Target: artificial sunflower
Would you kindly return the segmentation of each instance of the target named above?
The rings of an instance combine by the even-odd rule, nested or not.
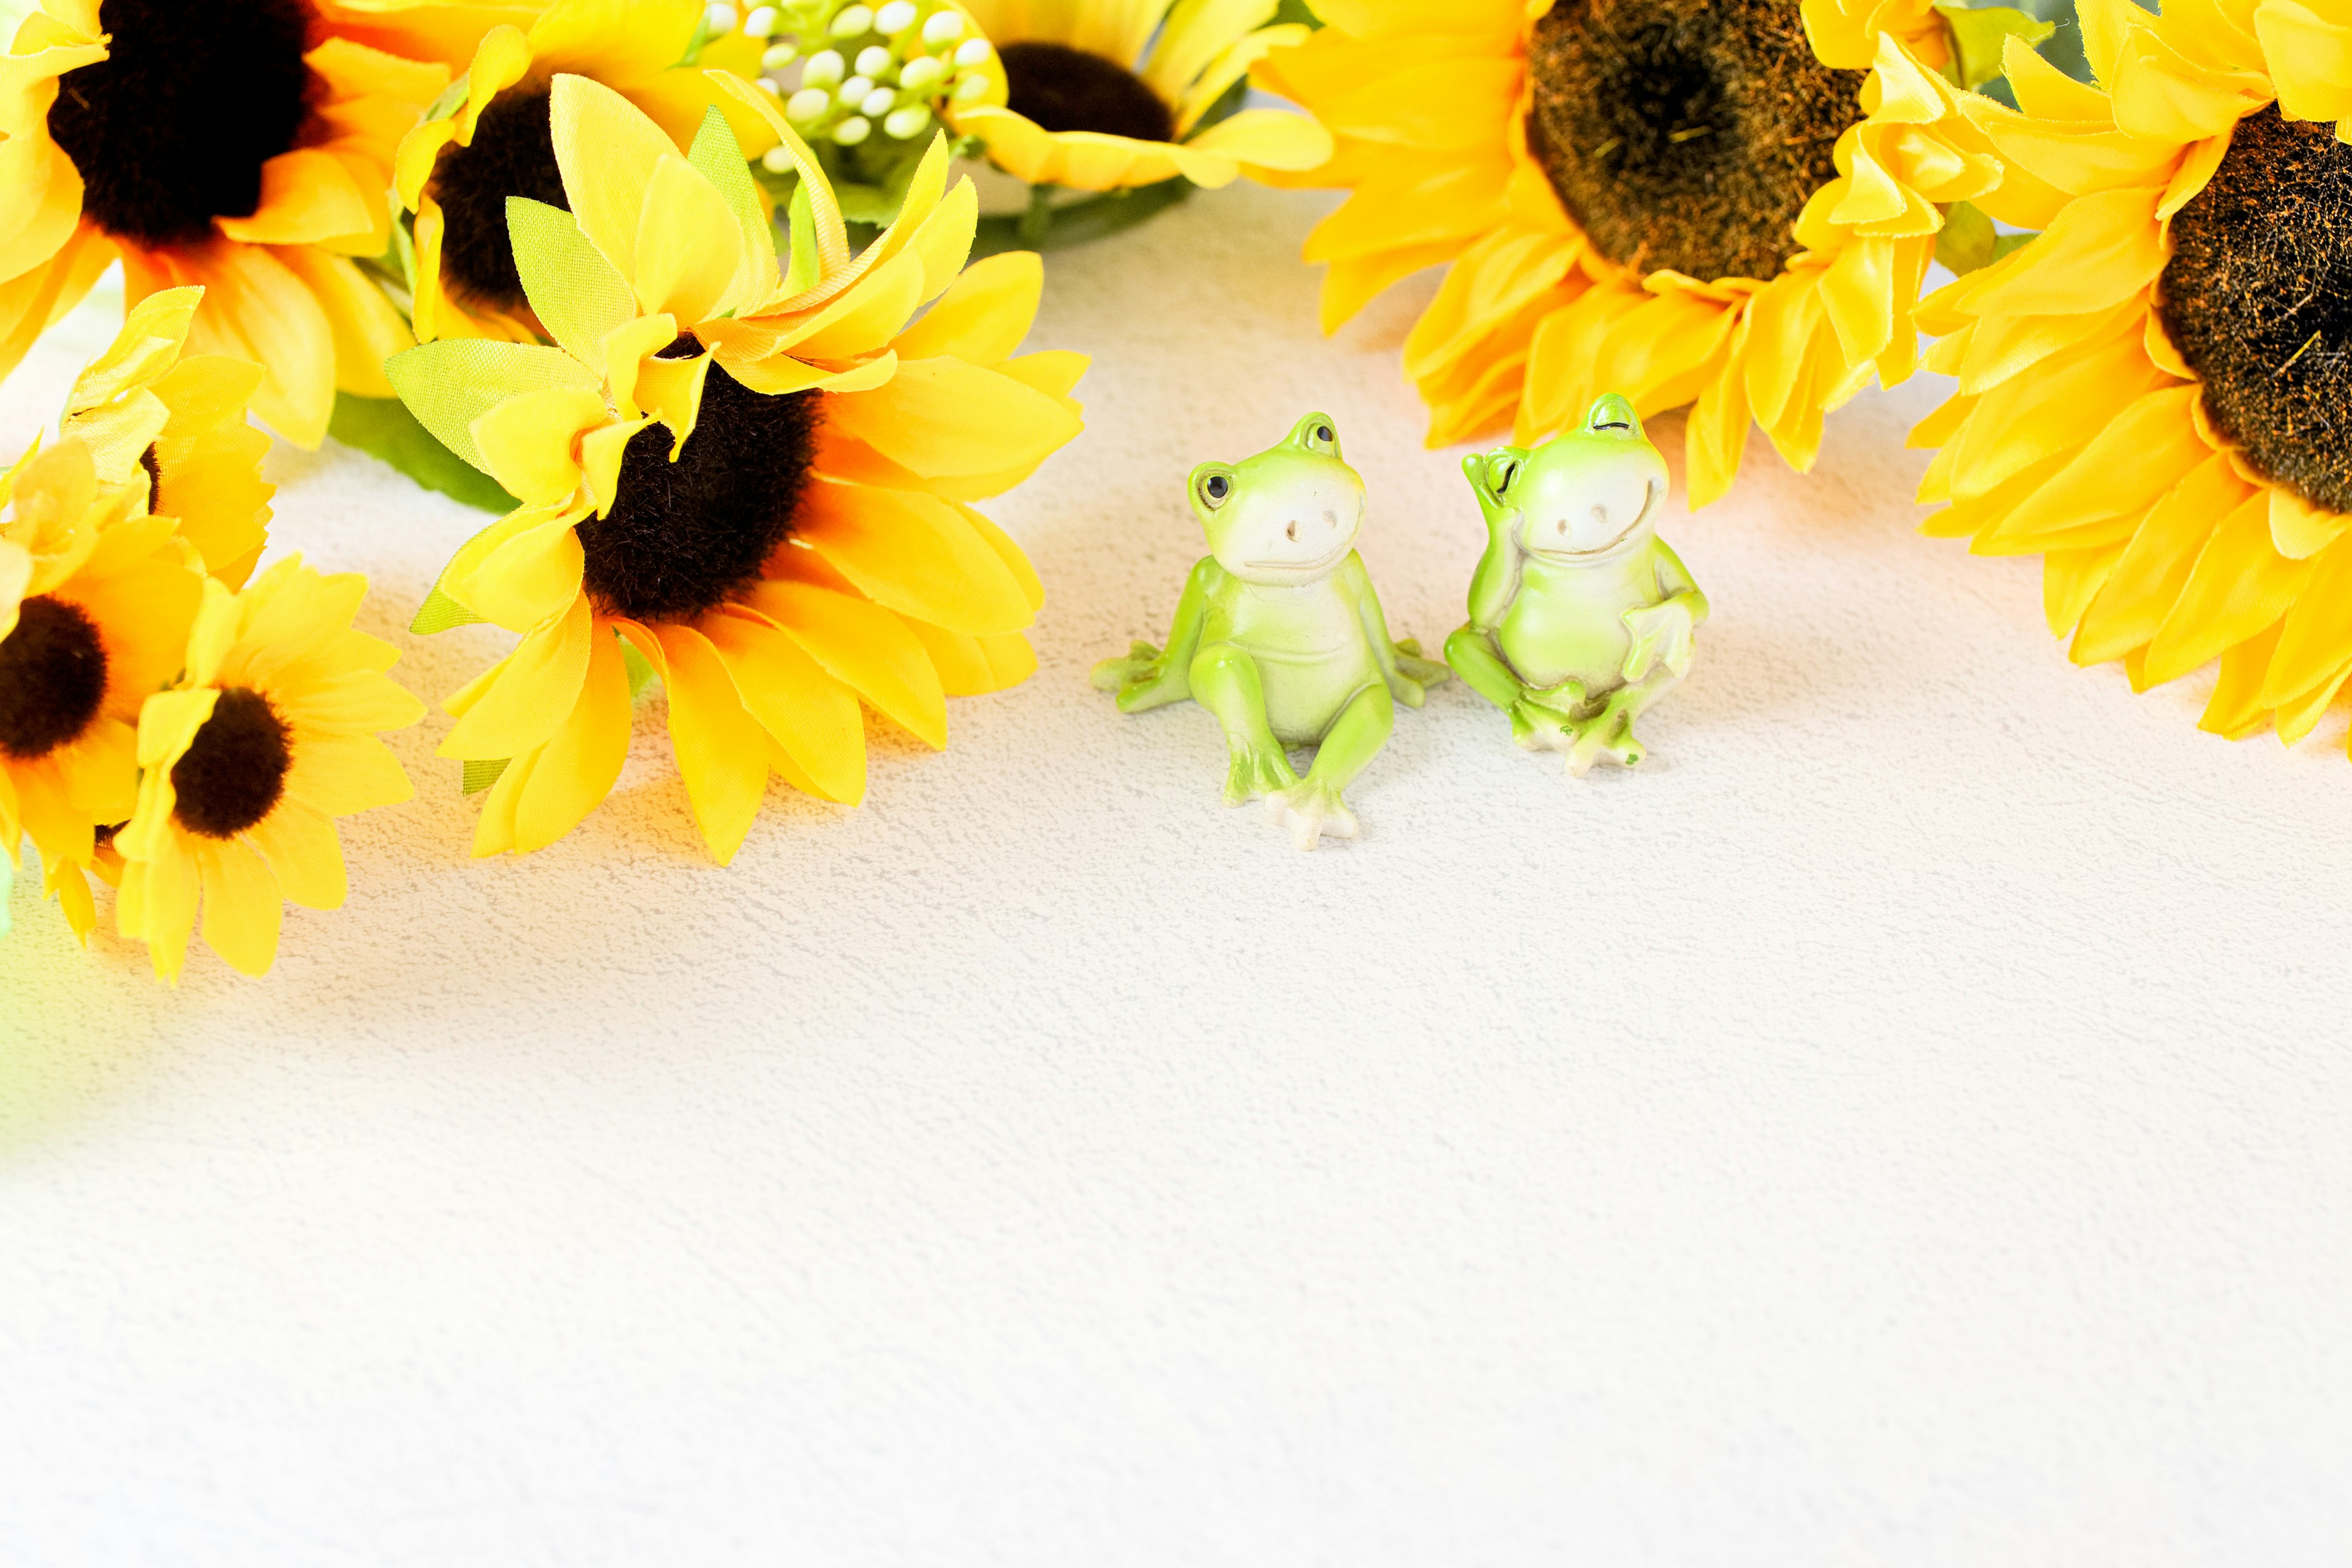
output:
[[[1823,415],[1876,376],[1892,384],[1914,369],[1913,304],[1949,207],[1994,188],[2000,170],[1956,85],[1990,76],[1987,30],[2045,31],[2012,11],[1948,12],[1923,0],[1475,0],[1438,8],[1410,0],[1321,0],[1327,27],[1256,62],[1260,84],[1307,106],[1338,138],[1333,160],[1294,184],[1347,186],[1354,194],[1309,237],[1306,258],[1328,264],[1321,306],[1327,331],[1411,272],[1448,263],[1446,278],[1405,343],[1404,365],[1432,412],[1429,443],[1442,446],[1511,423],[1521,445],[1570,426],[1599,394],[1628,394],[1644,418],[1689,403],[1686,475],[1693,505],[1717,499],[1737,473],[1752,416],[1791,466],[1807,469],[1818,450]]]
[[[522,25],[502,20],[480,34],[464,78],[400,143],[396,163],[397,195],[404,211],[413,213],[413,323],[418,342],[457,336],[537,341],[507,235],[507,200],[516,195],[561,208],[566,203],[550,131],[550,83],[558,73],[583,76],[615,90],[660,125],[680,152],[690,143],[707,110],[719,108],[747,151],[757,154],[774,142],[763,120],[715,86],[702,67],[722,68],[748,78],[759,71],[760,45],[737,33],[703,40],[706,7],[698,0],[554,0],[554,4],[512,8],[535,13]]]
[[[13,862],[27,835],[42,857],[45,894],[58,898],[77,935],[86,940],[97,919],[86,875],[100,868],[100,837],[131,815],[139,784],[134,728],[143,701],[179,672],[203,581],[169,518],[141,515],[147,486],[103,482],[90,446],[70,437],[20,461],[0,482],[0,503],[14,510],[0,530],[0,841]]]
[[[446,703],[458,720],[440,752],[467,762],[471,784],[493,778],[474,843],[477,855],[539,848],[567,834],[613,787],[629,746],[632,683],[625,645],[667,682],[673,744],[697,823],[715,858],[730,861],[750,829],[771,770],[806,793],[855,803],[866,778],[860,697],[936,747],[945,743],[944,695],[992,690],[1025,678],[1035,660],[1022,637],[1043,595],[1019,548],[967,503],[1014,485],[1081,428],[1070,390],[1087,362],[1066,352],[1012,357],[1035,310],[1042,279],[1034,255],[1005,256],[963,271],[976,216],[969,184],[946,191],[947,145],[937,139],[891,228],[854,258],[824,174],[769,96],[736,79],[726,89],[766,116],[799,167],[789,266],[780,269],[765,207],[728,124],[713,110],[684,158],[661,129],[612,90],[568,74],[553,80],[550,122],[569,210],[520,199],[510,204],[510,237],[525,296],[554,346],[472,341],[427,343],[394,360],[390,375],[422,424],[524,503],[458,552],[417,629],[485,619],[523,635],[517,650]]]
[[[1262,56],[1308,36],[1303,25],[1269,26],[1279,5],[1273,0],[964,0],[965,6],[999,58],[1005,86],[1003,101],[950,101],[942,112],[955,131],[980,140],[992,162],[1029,184],[1104,193],[1181,178],[1206,188],[1223,187],[1244,172],[1310,170],[1331,157],[1331,138],[1312,120],[1272,109],[1245,110],[1205,122]]]
[[[390,644],[351,628],[367,585],[360,574],[320,575],[295,556],[278,563],[239,593],[209,580],[185,645],[186,669],[172,689],[148,698],[137,721],[137,808],[112,840],[123,861],[116,921],[123,937],[147,942],[156,973],[176,984],[202,901],[205,941],[238,972],[258,977],[274,963],[285,900],[320,910],[340,908],[346,895],[346,871],[334,817],[409,799],[414,788],[378,731],[407,727],[423,716],[423,704],[385,675],[399,655]]]
[[[125,324],[107,352],[85,369],[69,393],[59,433],[83,441],[90,449],[101,484],[131,487],[139,492],[138,510],[169,517],[211,574],[234,589],[246,582],[264,548],[274,487],[261,479],[260,468],[271,441],[246,421],[247,407],[265,379],[260,365],[223,355],[182,353],[205,290],[188,285],[152,293],[128,310]]]
[[[2171,5],[2159,16],[2123,0],[2083,0],[2079,15],[2095,86],[2074,82],[2021,52],[2009,65],[2018,110],[1986,103],[1978,113],[2011,173],[1989,211],[2040,234],[2000,261],[1941,289],[1922,306],[1921,323],[1942,336],[1927,363],[1959,377],[1958,393],[1913,433],[1914,445],[1938,447],[1920,499],[1947,504],[1924,525],[1986,553],[2042,553],[2048,623],[2079,664],[2121,659],[2136,689],[2171,680],[2220,657],[2220,675],[2201,727],[2237,739],[2272,723],[2289,744],[2309,733],[2352,669],[2352,5],[2331,0]]]
[[[206,301],[189,334],[193,347],[261,363],[267,373],[252,405],[281,436],[306,447],[324,437],[337,389],[389,396],[380,363],[411,339],[396,308],[353,259],[382,255],[389,238],[388,188],[394,146],[446,82],[446,67],[393,56],[349,38],[303,0],[42,0],[0,60],[0,374],[13,368],[34,341],[119,258],[130,302],[173,285],[203,284]]]

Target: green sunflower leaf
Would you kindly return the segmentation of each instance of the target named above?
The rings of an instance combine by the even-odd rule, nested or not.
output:
[[[2039,19],[2025,11],[2007,6],[1973,6],[1939,1],[1932,7],[1944,18],[1952,34],[1961,85],[1973,89],[2004,74],[2002,56],[2006,37],[2019,36],[2028,46],[2040,46],[2056,31],[2056,23]]]
[[[1990,217],[1971,204],[1964,201],[1953,203],[1945,215],[1944,226],[1938,235],[1934,258],[1958,276],[1972,272],[2001,259],[2036,237],[2032,233],[2000,234]]]
[[[772,213],[732,132],[719,110],[713,107],[707,111],[688,153],[689,163],[717,188],[739,224],[745,246],[752,250],[763,274],[773,266]]]
[[[470,796],[487,790],[496,784],[509,765],[510,759],[468,760],[463,763],[462,794]]]
[[[520,504],[492,479],[460,459],[418,421],[398,399],[371,398],[338,392],[329,433],[339,441],[375,457],[424,487],[449,496],[466,505],[503,514]]]
[[[482,624],[485,619],[436,586],[431,592],[408,627],[413,635],[426,636],[468,625]]]
[[[628,679],[630,699],[634,702],[657,676],[656,668],[626,637],[621,639],[622,652]]]
[[[787,295],[795,295],[814,285],[820,264],[814,236],[815,224],[812,198],[805,182],[797,182],[789,206],[789,255],[782,289]]]
[[[513,257],[527,298],[550,334],[572,357],[591,363],[602,353],[605,334],[636,317],[635,299],[626,278],[584,237],[572,215],[563,209],[519,196],[507,198],[507,219]]]
[[[476,339],[443,339],[396,353],[384,362],[385,374],[417,422],[454,455],[487,473],[487,466],[469,429],[474,419],[508,398],[528,392],[563,387],[599,389],[601,375],[557,347]]]

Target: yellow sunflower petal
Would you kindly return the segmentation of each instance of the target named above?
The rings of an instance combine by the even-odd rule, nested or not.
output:
[[[2346,121],[2352,120],[2352,17],[2336,5],[2325,7],[2331,15],[2296,0],[2262,0],[2252,17],[2277,93],[2282,112],[2290,119],[2337,122],[2342,139]]]
[[[726,666],[745,707],[791,758],[811,794],[852,805],[862,800],[866,784],[866,750],[862,719],[855,694],[830,675],[793,638],[765,618],[738,608],[708,618],[701,626]]]
[[[124,939],[146,942],[156,975],[175,984],[184,968],[187,945],[194,932],[203,882],[195,860],[173,842],[155,858],[131,860],[126,867],[117,906],[117,929]]]
[[[2168,616],[2149,646],[2146,672],[2149,684],[2162,684],[2200,666],[2227,648],[2276,623],[2294,600],[2312,570],[2312,563],[2282,556],[2272,545],[2267,496],[2257,495],[2224,519],[2200,554]]]
[[[2282,554],[2293,559],[2308,558],[2333,544],[2352,524],[2352,517],[2315,507],[2282,486],[2270,489],[2270,523],[2273,545]]]
[[[334,819],[298,800],[283,800],[249,832],[253,844],[265,858],[284,900],[312,910],[331,910],[341,908],[348,897],[347,870]]]
[[[613,419],[601,393],[584,388],[550,388],[509,398],[475,418],[469,430],[488,472],[505,489],[527,504],[543,506],[567,498],[580,484],[583,471],[574,455],[582,436]]]
[[[675,753],[695,820],[714,858],[721,865],[731,863],[757,814],[768,777],[766,732],[744,706],[726,666],[709,638],[691,627],[665,624],[654,627],[667,659],[664,676],[669,704],[669,722]]]
[[[2191,473],[2155,507],[2126,546],[2116,568],[2084,613],[2069,655],[2076,663],[2090,664],[2116,658],[2150,642],[2173,606],[2200,551],[2212,537],[2222,518],[2243,502],[2247,489],[2218,455]]]
[[[828,419],[911,471],[929,478],[987,473],[1037,463],[1077,436],[1084,422],[1059,401],[994,371],[951,358],[903,362],[889,383],[873,390],[828,399]]]
[[[203,932],[206,944],[238,972],[255,979],[266,974],[273,963],[283,920],[283,902],[276,879],[252,848],[236,840],[201,842],[194,854],[202,880],[204,901]]]
[[[2300,698],[2326,681],[2352,658],[2352,546],[2338,545],[2320,555],[2315,563],[2309,580],[2285,616],[2273,655],[2260,682],[2260,700],[2263,707],[2274,709]]]
[[[987,258],[967,268],[921,318],[898,336],[893,344],[902,360],[919,360],[950,355],[975,364],[995,365],[1013,355],[1027,334],[1042,296],[1043,259],[1035,252],[1015,251]]]
[[[656,162],[649,187],[644,192],[644,217],[636,231],[632,279],[641,308],[648,313],[668,313],[682,321],[700,321],[728,289],[735,275],[742,245],[733,213],[724,197],[685,159],[670,152]]]
[[[616,91],[585,77],[567,74],[555,77],[551,90],[550,118],[552,139],[570,207],[582,232],[614,266],[626,274],[635,264],[641,219],[663,158],[677,156],[675,144],[656,125]],[[726,225],[730,241],[735,237],[730,218]]]
[[[618,641],[610,631],[600,626],[592,640],[589,662],[578,698],[563,722],[538,753],[520,785],[512,814],[511,847],[526,853],[551,845],[566,835],[610,794],[627,758],[632,721],[627,674]]]
[[[887,715],[938,750],[945,747],[947,736],[944,695],[937,672],[905,623],[882,606],[804,584],[771,581],[761,584],[745,595],[745,604],[788,632],[823,668]]]
[[[510,759],[546,742],[572,710],[585,677],[594,637],[593,615],[585,595],[575,595],[567,610],[533,630],[509,657],[444,704],[459,720],[436,751],[441,757],[474,760]]]
[[[1022,584],[997,552],[951,503],[920,491],[883,490],[817,479],[804,490],[794,537],[805,542],[879,604],[953,629],[975,634],[1019,631],[1031,624],[1034,614]]]

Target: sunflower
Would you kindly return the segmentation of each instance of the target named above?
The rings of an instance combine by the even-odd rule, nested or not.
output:
[[[0,839],[13,862],[28,835],[43,858],[45,893],[58,898],[76,934],[86,940],[97,919],[86,875],[99,866],[99,836],[131,816],[139,783],[133,730],[142,702],[179,671],[203,582],[169,519],[141,515],[147,485],[106,484],[89,444],[71,437],[22,459],[0,482],[0,506],[13,500],[13,513],[0,527]]]
[[[447,80],[446,67],[392,56],[342,36],[301,0],[42,0],[0,60],[0,375],[120,258],[130,302],[174,285],[203,284],[208,293],[188,340],[198,352],[226,353],[267,367],[253,408],[283,437],[309,447],[324,438],[337,389],[385,397],[382,359],[412,341],[397,310],[354,261],[386,250],[393,148]]]
[[[766,117],[799,168],[789,266],[780,273],[772,230],[738,143],[715,110],[683,158],[662,129],[611,89],[567,74],[552,81],[550,123],[569,210],[519,198],[510,204],[510,237],[526,299],[555,344],[443,341],[395,358],[390,375],[425,426],[523,502],[457,552],[418,622],[420,631],[481,618],[523,635],[513,654],[447,700],[458,721],[440,749],[491,784],[474,844],[477,855],[540,848],[568,833],[613,787],[632,727],[627,647],[667,682],[673,745],[697,823],[714,857],[730,861],[750,829],[771,770],[803,791],[844,803],[861,798],[866,773],[860,697],[934,746],[946,742],[943,696],[1013,685],[1035,666],[1021,632],[1043,594],[1020,550],[968,503],[1014,485],[1081,428],[1070,390],[1087,362],[1074,353],[1011,357],[1034,312],[1042,279],[1034,255],[1009,255],[962,271],[976,216],[969,183],[946,192],[947,144],[936,139],[891,229],[855,258],[823,172],[767,94],[715,71],[723,88]]]
[[[1005,86],[1004,101],[950,102],[944,112],[954,130],[980,140],[993,163],[1030,184],[1103,193],[1181,178],[1209,189],[1225,186],[1244,171],[1306,171],[1331,156],[1331,140],[1317,123],[1298,115],[1273,110],[1245,110],[1204,125],[1204,119],[1269,50],[1297,43],[1310,31],[1297,25],[1268,26],[1279,6],[1271,0],[965,0],[965,6],[1000,58]]]
[[[1695,506],[1720,497],[1737,474],[1751,417],[1800,471],[1816,456],[1823,416],[1876,375],[1891,385],[1914,369],[1913,305],[1949,206],[1991,190],[2000,171],[1954,83],[1990,76],[1985,30],[2042,30],[2012,11],[1946,14],[1923,0],[1475,0],[1439,8],[1403,0],[1324,5],[1329,26],[1257,62],[1259,83],[1308,107],[1339,139],[1331,163],[1294,183],[1349,187],[1353,195],[1309,237],[1306,258],[1328,264],[1321,313],[1328,331],[1412,271],[1449,263],[1442,287],[1407,339],[1403,364],[1431,410],[1430,445],[1444,445],[1511,423],[1521,445],[1570,426],[1599,394],[1626,393],[1644,419],[1687,403],[1688,489]]]
[[[168,516],[213,575],[233,588],[245,583],[266,544],[273,488],[259,474],[271,441],[246,421],[247,405],[263,384],[264,371],[251,362],[217,355],[182,354],[205,290],[187,286],[158,291],[132,306],[112,346],[80,374],[69,393],[59,433],[89,446],[102,484],[131,487],[140,492],[138,510]]]
[[[2121,659],[2136,689],[2165,682],[2221,658],[2202,728],[2235,739],[2271,724],[2288,744],[2309,733],[2352,671],[2352,7],[2337,3],[2173,6],[2159,17],[2122,0],[2084,0],[2079,14],[2095,86],[2074,82],[2023,54],[2010,61],[2018,110],[1986,103],[1978,113],[2011,172],[1990,212],[2040,234],[2000,261],[1944,288],[1922,305],[1921,324],[1942,335],[1927,363],[1959,378],[1957,394],[1913,433],[1913,444],[1941,447],[1921,486],[1921,500],[1946,504],[1924,527],[1989,554],[2042,553],[2046,619],[2079,664]]]
[[[148,698],[138,718],[136,810],[112,841],[123,862],[116,920],[123,937],[147,942],[157,974],[176,984],[202,900],[205,942],[239,972],[259,977],[274,962],[285,900],[320,910],[341,906],[347,877],[334,817],[410,799],[411,782],[376,732],[410,726],[424,715],[421,702],[384,675],[399,656],[392,645],[350,627],[367,586],[360,574],[320,575],[294,556],[278,563],[239,593],[207,580],[186,646],[186,669],[173,689]]]
[[[681,151],[691,142],[707,110],[718,107],[752,153],[773,144],[763,121],[717,88],[698,64],[730,69],[748,78],[759,70],[760,47],[739,34],[698,45],[706,19],[700,0],[558,0],[533,7],[526,27],[503,20],[480,33],[464,79],[400,144],[396,159],[397,195],[404,210],[413,214],[413,326],[420,342],[449,336],[537,341],[507,235],[507,200],[516,195],[561,208],[566,203],[550,131],[550,83],[558,73],[580,75],[614,89],[656,121]]]

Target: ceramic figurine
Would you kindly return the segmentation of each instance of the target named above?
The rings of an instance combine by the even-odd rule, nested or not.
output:
[[[1594,402],[1580,427],[1528,450],[1506,446],[1463,462],[1486,519],[1489,541],[1469,586],[1469,621],[1446,642],[1446,660],[1472,689],[1507,714],[1518,746],[1563,752],[1570,773],[1580,775],[1603,753],[1631,766],[1646,755],[1633,729],[1637,718],[1685,675],[1692,657],[1694,630],[1708,615],[1707,600],[1654,526],[1667,492],[1667,469],[1626,397],[1609,394]]]
[[[1359,829],[1341,793],[1381,748],[1391,731],[1394,700],[1419,708],[1426,687],[1446,678],[1444,666],[1421,658],[1415,642],[1392,643],[1372,585],[1354,547],[1364,516],[1362,479],[1342,459],[1333,421],[1318,412],[1299,420],[1281,444],[1236,464],[1204,462],[1190,474],[1187,494],[1211,548],[1187,577],[1165,650],[1137,641],[1127,658],[1104,660],[1092,672],[1094,686],[1116,693],[1119,710],[1131,714],[1191,698],[1217,716],[1229,749],[1228,805],[1263,797],[1301,849],[1314,849],[1322,835],[1352,838]],[[1285,750],[1318,747],[1313,765],[1303,778],[1294,772]]]

